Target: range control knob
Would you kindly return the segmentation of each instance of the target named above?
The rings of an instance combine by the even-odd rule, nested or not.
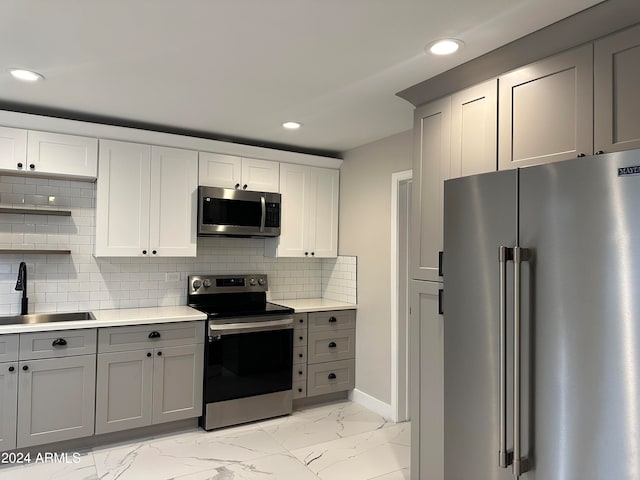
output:
[[[253,277],[251,277],[249,281],[249,283],[251,286],[255,286],[256,284],[256,279]]]
[[[211,281],[209,279],[205,279],[203,282],[203,285],[205,288],[209,288],[211,285]]]
[[[194,290],[196,290],[196,291],[200,288],[202,284],[200,280],[194,280],[192,285]]]
[[[258,283],[260,286],[264,286],[265,284],[265,279],[262,277],[261,277],[258,279]]]

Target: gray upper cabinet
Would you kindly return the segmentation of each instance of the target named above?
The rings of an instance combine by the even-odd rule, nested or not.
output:
[[[451,147],[450,178],[454,178],[493,171],[497,170],[497,132],[498,84],[497,79],[493,79],[452,95],[451,100]]]
[[[589,155],[593,150],[593,46],[589,44],[539,61],[506,74],[499,78],[499,144],[498,157],[500,170],[558,161],[576,157],[582,154]]]
[[[411,250],[412,279],[439,281],[438,252],[442,250],[443,198],[443,181],[449,177],[450,171],[451,97],[447,97],[416,109],[414,120],[414,150],[413,173],[414,182],[413,195],[413,218],[412,225],[419,230],[411,234],[412,241]]]
[[[640,77],[640,26],[636,26],[605,38],[594,43],[594,111],[595,115],[594,134],[594,151],[610,152],[640,148]]]

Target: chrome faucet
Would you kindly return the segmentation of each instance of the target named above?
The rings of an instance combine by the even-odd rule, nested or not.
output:
[[[16,291],[22,291],[21,306],[21,315],[25,315],[28,314],[28,309],[27,286],[27,270],[25,262],[21,262],[19,266],[19,270],[17,282],[15,288]]]

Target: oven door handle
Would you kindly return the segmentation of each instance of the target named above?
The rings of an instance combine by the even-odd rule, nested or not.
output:
[[[212,325],[209,326],[210,335],[225,335],[239,333],[247,333],[261,331],[277,330],[293,328],[293,317],[289,318],[270,321],[253,322],[231,323]]]

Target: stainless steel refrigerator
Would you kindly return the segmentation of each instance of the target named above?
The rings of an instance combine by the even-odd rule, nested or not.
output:
[[[444,254],[444,480],[502,480],[517,477],[528,480],[640,480],[640,151],[630,151],[445,181]]]

